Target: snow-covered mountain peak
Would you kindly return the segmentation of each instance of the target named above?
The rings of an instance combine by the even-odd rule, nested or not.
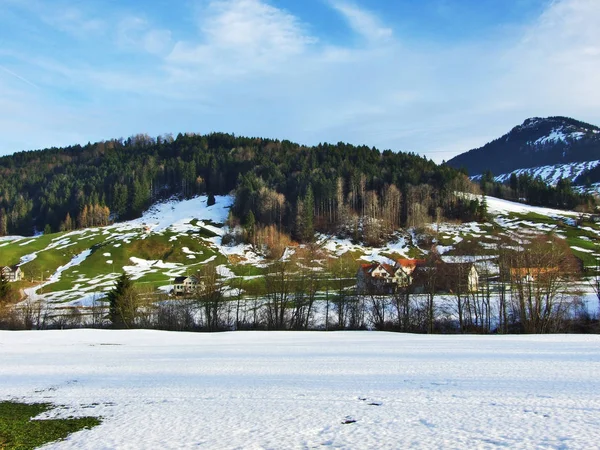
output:
[[[506,134],[482,147],[462,154],[448,161],[448,165],[457,168],[466,168],[471,175],[481,174],[489,170],[495,174],[509,174],[515,170],[575,163],[581,163],[600,160],[600,130],[597,126],[566,117],[557,116],[544,118],[536,117],[529,118]]]

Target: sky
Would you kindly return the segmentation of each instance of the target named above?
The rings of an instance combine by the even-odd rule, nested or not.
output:
[[[154,136],[184,132],[227,132],[239,135],[287,139],[307,145],[340,141],[420,154],[439,162],[493,140],[530,117],[562,115],[600,125],[600,49],[600,0],[145,0],[0,0],[0,155],[18,151],[99,141],[145,133]]]

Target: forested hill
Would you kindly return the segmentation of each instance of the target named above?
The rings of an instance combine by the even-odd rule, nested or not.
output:
[[[508,173],[520,169],[578,162],[600,160],[600,128],[571,118],[563,117],[549,117],[547,118],[530,118],[500,138],[493,141],[480,148],[472,150],[452,158],[446,163],[453,167],[466,169],[471,176],[482,174],[488,170],[497,175]]]
[[[37,230],[46,232],[101,225],[111,221],[137,217],[153,202],[171,196],[190,197],[202,193],[215,194],[235,193],[237,198],[233,211],[243,222],[256,220],[257,224],[277,223],[279,227],[297,235],[301,239],[305,232],[299,225],[300,218],[306,221],[302,226],[320,228],[349,225],[339,222],[352,215],[387,218],[395,226],[416,222],[442,213],[453,218],[470,218],[477,205],[465,205],[453,194],[457,189],[468,190],[466,177],[448,166],[440,166],[420,156],[340,143],[306,147],[287,141],[239,137],[227,134],[215,133],[207,135],[180,134],[174,139],[169,136],[155,138],[139,135],[128,139],[18,153],[0,158],[0,234],[31,234]],[[392,203],[396,205],[391,213],[385,207]]]

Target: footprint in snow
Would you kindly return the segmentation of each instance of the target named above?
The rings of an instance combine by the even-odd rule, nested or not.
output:
[[[367,404],[370,406],[381,406],[383,403],[379,401],[370,400],[366,397],[359,397],[358,399],[361,401],[365,402],[369,402]]]

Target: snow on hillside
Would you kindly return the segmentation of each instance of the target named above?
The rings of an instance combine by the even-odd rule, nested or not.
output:
[[[143,214],[141,218],[130,221],[120,223],[115,225],[116,229],[125,230],[132,227],[137,227],[148,226],[152,232],[159,232],[168,229],[179,232],[183,232],[195,228],[191,223],[194,219],[216,223],[224,223],[227,219],[230,208],[233,203],[233,196],[215,196],[215,205],[207,206],[207,196],[199,196],[194,198],[186,200],[171,200],[153,205],[150,209]],[[210,224],[203,224],[205,228],[209,227],[216,234],[220,234],[221,230],[216,227],[211,227]]]
[[[101,426],[75,433],[65,441],[44,447],[50,449],[144,448],[163,449],[200,448],[380,448],[591,448],[600,436],[600,377],[600,337],[592,335],[516,336],[425,336],[370,332],[246,332],[202,334],[137,331],[76,330],[39,332],[1,332],[0,399],[30,402],[51,402],[62,407],[41,417],[101,416]]]
[[[566,127],[560,127],[552,129],[549,135],[540,138],[533,142],[534,145],[541,145],[554,143],[561,142],[567,143],[571,141],[578,140],[582,139],[586,133],[578,131],[572,132]]]
[[[573,211],[561,210],[549,208],[533,206],[521,203],[514,202],[493,197],[486,196],[486,200],[489,213],[494,214],[519,213],[527,214],[528,213],[533,213],[555,218],[572,217],[577,215],[577,213]]]
[[[600,160],[592,161],[551,165],[518,169],[511,172],[498,175],[494,177],[494,181],[502,183],[508,182],[512,174],[519,176],[525,174],[529,174],[534,178],[540,177],[545,182],[550,185],[555,186],[561,178],[573,181],[586,171],[594,168],[600,165]],[[481,180],[481,175],[476,175],[470,178],[476,181]]]

